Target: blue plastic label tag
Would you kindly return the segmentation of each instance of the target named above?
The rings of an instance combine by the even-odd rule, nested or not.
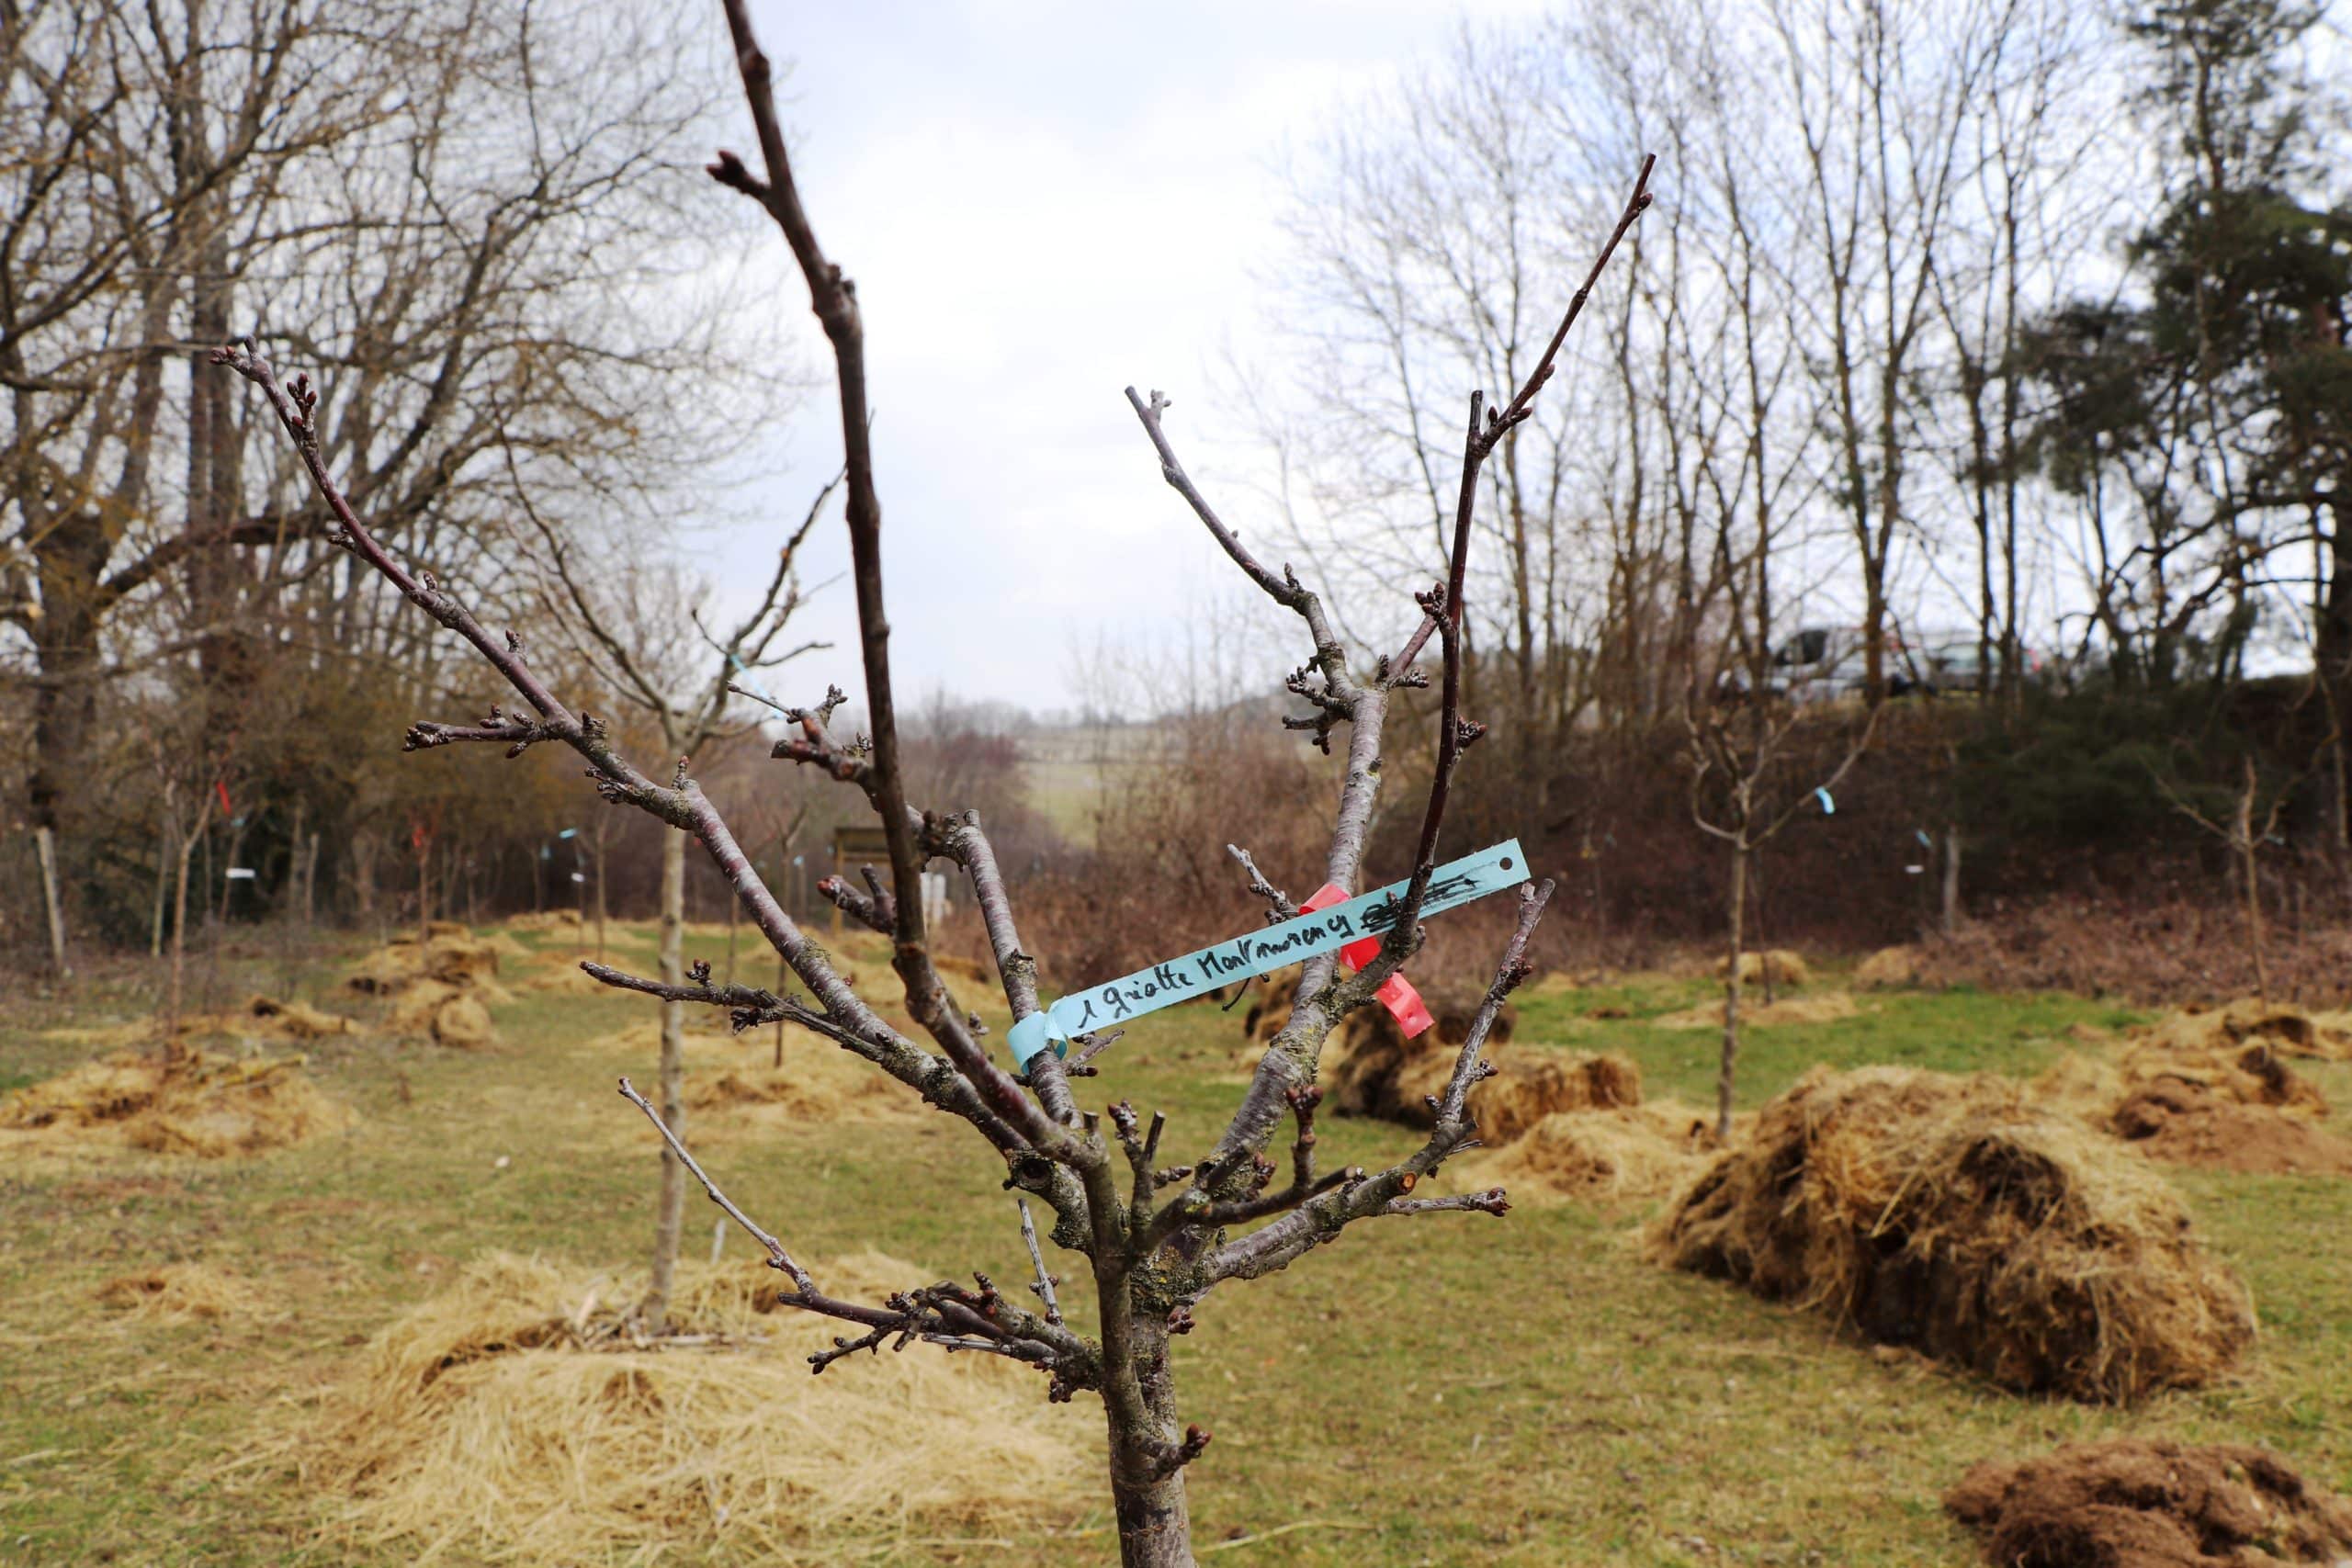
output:
[[[1069,1038],[1209,994],[1222,987],[1294,964],[1367,937],[1385,937],[1394,924],[1396,908],[1409,884],[1408,878],[1337,905],[1221,942],[1057,1000],[1048,1010],[1016,1022],[1006,1037],[1017,1062],[1023,1065],[1051,1043],[1059,1053]],[[1419,913],[1429,916],[1529,881],[1524,853],[1513,839],[1435,868]]]

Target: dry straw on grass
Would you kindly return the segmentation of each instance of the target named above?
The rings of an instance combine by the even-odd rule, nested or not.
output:
[[[167,1053],[117,1054],[0,1100],[0,1127],[21,1134],[40,1148],[107,1144],[203,1157],[252,1155],[345,1129],[355,1120],[348,1109],[321,1092],[304,1073],[302,1056],[239,1059],[179,1048]]]
[[[107,1280],[94,1294],[102,1304],[138,1318],[170,1323],[228,1318],[249,1319],[260,1314],[266,1300],[262,1292],[240,1275],[213,1266],[191,1262],[167,1264]]]
[[[358,1032],[356,1020],[293,1000],[255,994],[240,1009],[226,1013],[192,1013],[181,1015],[173,1034],[175,1039],[231,1038],[253,1042],[267,1041],[303,1043]],[[164,1036],[166,1021],[159,1016],[111,1025],[56,1029],[43,1032],[43,1040],[104,1048],[122,1048],[158,1043]]]
[[[1769,974],[1771,984],[1777,988],[1799,989],[1812,982],[1810,968],[1801,955],[1790,950],[1776,949],[1762,953],[1744,952],[1739,955],[1739,975],[1743,986],[1762,986]],[[1717,963],[1714,969],[1715,978],[1728,978],[1730,960],[1726,958]]]
[[[2340,1564],[2352,1559],[2352,1502],[2312,1485],[2273,1452],[2255,1448],[2126,1438],[2065,1446],[2045,1457],[2022,1462],[1987,1461],[1973,1468],[1945,1496],[1946,1509],[1982,1540],[1987,1562],[1998,1568],[2254,1568],[2257,1564]]]
[[[1423,1097],[1442,1089],[1482,997],[1430,990],[1423,995],[1435,1024],[1415,1039],[1407,1040],[1387,1010],[1375,1001],[1349,1014],[1325,1042],[1318,1072],[1327,1107],[1342,1114],[1363,1115],[1425,1127],[1432,1117]],[[1255,1068],[1265,1046],[1287,1021],[1298,983],[1295,972],[1270,979],[1260,1000],[1244,1017],[1245,1043],[1236,1063],[1246,1070]],[[1517,1012],[1508,1006],[1499,1011],[1487,1039],[1490,1049],[1507,1044],[1515,1031]]]
[[[713,1009],[688,1009],[684,1037],[687,1107],[709,1119],[695,1125],[716,1131],[786,1122],[872,1122],[922,1114],[923,1103],[882,1072],[839,1047],[795,1029],[785,1032],[779,1066],[774,1035],[766,1027],[740,1035],[732,1032],[726,1013]],[[581,1049],[590,1054],[650,1057],[660,1051],[661,1025],[658,1013],[584,1043]]]
[[[533,993],[554,993],[574,996],[614,996],[616,992],[578,967],[578,962],[566,953],[561,962],[547,964],[517,981],[517,989]]]
[[[397,1032],[427,1035],[439,1043],[457,1048],[482,1048],[497,1043],[487,1005],[513,1000],[512,994],[497,982],[503,952],[516,948],[510,939],[477,940],[460,925],[434,921],[430,939],[421,943],[412,939],[399,940],[364,957],[345,982],[355,990],[393,999],[389,1022]]]
[[[1499,1061],[1494,1076],[1472,1088],[1466,1104],[1485,1143],[1497,1146],[1516,1140],[1543,1121],[1556,1114],[1637,1106],[1642,1099],[1640,1071],[1629,1058],[1616,1054],[1595,1055],[1519,1051]],[[1455,1051],[1425,1056],[1400,1077],[1404,1100],[1420,1112],[1417,1124],[1430,1121],[1424,1097],[1442,1093],[1456,1060]]]
[[[1922,960],[1917,947],[1905,944],[1885,948],[1873,953],[1858,966],[1854,975],[1854,984],[1864,988],[1905,988],[1919,985]]]
[[[2027,1086],[1986,1076],[1965,1078],[1881,1066],[1838,1076],[1818,1067],[1763,1109],[1752,1134],[1702,1172],[1651,1231],[1653,1250],[1668,1265],[1735,1280],[1766,1297],[1815,1308],[1880,1342],[1911,1346],[2020,1392],[2046,1391],[2090,1401],[2124,1402],[2165,1386],[2200,1386],[2223,1374],[2255,1337],[2253,1310],[2243,1286],[2201,1250],[2180,1200],[2143,1157],[2035,1103]]]
[[[1789,1025],[1815,1025],[1859,1017],[1861,1010],[1847,992],[1835,991],[1805,996],[1778,998],[1769,1004],[1753,996],[1743,999],[1738,1015],[1742,1027],[1766,1028]],[[1724,1002],[1717,1000],[1657,1017],[1651,1021],[1654,1027],[1673,1030],[1720,1029],[1724,1020]]]
[[[1625,1201],[1657,1198],[1680,1186],[1702,1166],[1715,1145],[1711,1120],[1692,1107],[1668,1102],[1549,1114],[1505,1145],[1458,1162],[1459,1182],[1466,1188],[1505,1187],[1514,1203],[1540,1204],[1568,1200]]]
[[[917,1114],[922,1103],[876,1068],[827,1043],[787,1035],[782,1067],[774,1067],[764,1041],[759,1044],[759,1062],[709,1075],[696,1074],[689,1079],[686,1097],[690,1108],[721,1120],[752,1122],[871,1122]]]
[[[305,1489],[331,1502],[329,1548],[401,1546],[416,1561],[489,1561],[570,1564],[700,1555],[718,1547],[767,1559],[829,1562],[911,1531],[947,1532],[1069,1513],[1078,1504],[1094,1426],[1069,1407],[1046,1404],[1037,1375],[992,1356],[948,1356],[930,1347],[850,1359],[812,1379],[804,1357],[829,1344],[832,1325],[775,1305],[780,1276],[756,1264],[684,1271],[672,1321],[704,1348],[589,1348],[636,1294],[636,1284],[496,1254],[469,1266],[451,1291],[413,1308],[374,1338],[300,1450]],[[934,1277],[872,1253],[814,1268],[831,1292],[875,1299]]]
[[[2214,1007],[2189,1007],[2165,1016],[2152,1024],[2132,1032],[2132,1038],[2155,1050],[2223,1050],[2251,1043],[2263,1043],[2285,1054],[2352,1061],[2352,1011],[2313,1012],[2285,1005],[2264,1006],[2248,998]]]

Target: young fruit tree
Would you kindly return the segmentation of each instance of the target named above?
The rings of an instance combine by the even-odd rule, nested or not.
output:
[[[1411,874],[1385,913],[1377,952],[1350,974],[1327,952],[1306,962],[1295,1006],[1225,1126],[1190,1160],[1164,1157],[1165,1118],[1117,1101],[1099,1114],[1080,1110],[1073,1080],[1095,1076],[1117,1032],[1065,1030],[1043,1009],[1039,961],[1022,942],[1005,882],[978,813],[926,810],[907,798],[892,680],[861,318],[854,286],[822,250],[799,197],[772,96],[770,64],[751,32],[745,0],[725,6],[759,147],[761,173],[722,152],[710,174],[772,216],[796,258],[836,363],[845,491],[869,734],[844,741],[830,727],[841,694],[785,716],[797,728],[775,755],[819,768],[865,794],[888,839],[889,868],[870,893],[836,886],[834,899],[890,937],[906,1010],[931,1043],[900,1033],[847,984],[826,953],[788,917],[683,761],[649,774],[617,751],[603,721],[570,707],[540,678],[517,637],[489,631],[427,572],[410,570],[383,548],[328,471],[308,377],[284,381],[251,341],[223,346],[211,356],[261,388],[334,519],[329,536],[471,647],[522,697],[523,709],[495,705],[476,724],[416,723],[407,747],[563,744],[582,755],[603,798],[643,810],[699,840],[808,996],[714,981],[699,962],[683,982],[584,965],[604,983],[674,1002],[727,1008],[737,1029],[787,1021],[839,1044],[974,1129],[1003,1165],[1035,1272],[1033,1307],[989,1281],[916,1283],[879,1303],[836,1298],[712,1180],[626,1078],[620,1091],[653,1122],[669,1150],[793,1283],[783,1302],[848,1326],[811,1364],[819,1373],[856,1352],[922,1343],[1009,1358],[1038,1370],[1049,1401],[1095,1395],[1107,1414],[1109,1480],[1124,1563],[1159,1568],[1193,1562],[1185,1473],[1211,1439],[1182,1416],[1170,1347],[1214,1290],[1281,1270],[1363,1219],[1504,1211],[1500,1189],[1443,1197],[1415,1192],[1447,1159],[1477,1141],[1465,1096],[1491,1070],[1481,1053],[1497,1010],[1528,972],[1523,957],[1551,884],[1521,887],[1516,925],[1444,1087],[1427,1141],[1386,1169],[1317,1169],[1315,1129],[1317,1058],[1335,1024],[1377,994],[1418,948],[1453,773],[1483,729],[1461,716],[1463,592],[1481,467],[1524,420],[1611,254],[1650,202],[1646,160],[1630,199],[1531,374],[1498,408],[1471,394],[1446,578],[1416,595],[1423,617],[1401,650],[1365,663],[1351,657],[1317,592],[1255,558],[1186,476],[1162,426],[1166,400],[1126,393],[1171,485],[1236,567],[1306,627],[1313,650],[1291,685],[1317,712],[1291,722],[1325,742],[1344,724],[1348,754],[1322,874],[1340,888],[1362,887],[1363,847],[1380,784],[1383,728],[1394,692],[1429,680],[1415,665],[1432,635],[1442,657],[1441,729]],[[920,878],[931,860],[948,861],[970,882],[1024,1060],[1007,1066],[933,966]],[[1051,1242],[1082,1259],[1095,1290],[1094,1333],[1066,1320],[1031,1217],[1030,1200],[1045,1205]],[[1236,850],[1273,920],[1295,919],[1300,911]],[[1267,1152],[1286,1122],[1294,1126],[1285,1180]],[[1075,1053],[1036,1047],[1040,1034],[1066,1034]]]

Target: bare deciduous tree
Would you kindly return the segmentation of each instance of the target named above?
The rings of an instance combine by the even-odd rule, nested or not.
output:
[[[723,457],[722,436],[685,417],[665,388],[688,370],[751,388],[741,352],[759,332],[729,310],[682,319],[643,285],[699,260],[669,219],[683,147],[715,96],[686,87],[687,43],[658,7],[574,0],[405,0],[321,17],[308,0],[68,0],[0,9],[0,671],[26,691],[32,719],[24,814],[51,836],[70,882],[101,694],[121,675],[164,656],[185,660],[189,698],[230,708],[285,641],[401,662],[430,683],[430,654],[372,578],[316,543],[322,518],[265,421],[241,419],[232,388],[200,364],[234,319],[257,319],[336,381],[320,435],[350,492],[396,547],[434,558],[449,580],[492,587],[502,552],[489,547],[521,487],[644,493]]]
[[[522,502],[536,535],[558,622],[570,634],[579,658],[606,687],[647,714],[658,728],[663,755],[684,769],[711,742],[743,729],[730,706],[739,675],[776,666],[822,645],[776,646],[801,597],[794,563],[838,480],[826,484],[781,549],[763,594],[722,638],[704,634],[688,582],[667,563],[633,558],[634,548],[653,532],[642,522],[624,525],[594,552],[603,565],[594,579],[577,559],[583,547],[523,497]],[[683,1234],[685,1176],[667,1146],[662,1152],[660,1189],[649,1292],[638,1313],[645,1327],[656,1333],[664,1327]],[[686,834],[673,825],[662,833],[659,955],[662,980],[673,987],[683,986]],[[684,1141],[684,1003],[673,998],[662,1002],[658,1084],[662,1121]],[[603,846],[597,844],[599,946],[604,915]],[[694,671],[707,659],[707,674]]]
[[[977,813],[928,813],[908,800],[891,675],[862,325],[854,288],[822,250],[801,203],[773,101],[770,67],[752,35],[743,0],[727,0],[728,18],[758,138],[762,172],[724,152],[711,173],[769,213],[790,245],[835,358],[869,740],[843,746],[829,728],[839,696],[790,715],[799,730],[777,754],[822,769],[867,795],[889,843],[889,876],[870,914],[889,931],[906,1007],[937,1053],[901,1034],[859,997],[780,907],[719,814],[682,763],[662,783],[621,756],[602,723],[569,708],[534,669],[517,639],[491,633],[451,592],[388,555],[338,487],[322,445],[318,393],[304,376],[285,384],[250,342],[213,355],[261,388],[334,521],[332,539],[474,649],[526,702],[528,712],[495,711],[479,725],[415,724],[409,745],[563,743],[584,758],[605,799],[639,807],[698,838],[811,999],[713,982],[704,963],[682,984],[591,966],[607,983],[665,999],[728,1007],[738,1027],[789,1020],[861,1056],[976,1130],[1005,1165],[1008,1185],[1052,1211],[1051,1239],[1083,1258],[1096,1285],[1099,1336],[1083,1335],[1063,1318],[1041,1250],[1035,1249],[1036,1309],[1021,1304],[985,1278],[914,1286],[876,1305],[830,1296],[776,1237],[731,1203],[673,1140],[671,1149],[795,1285],[786,1302],[852,1326],[815,1364],[917,1340],[1013,1359],[1045,1373],[1049,1399],[1095,1393],[1109,1419],[1111,1483],[1124,1562],[1158,1567],[1193,1562],[1184,1471],[1208,1447],[1208,1433],[1182,1423],[1168,1343],[1217,1284],[1276,1272],[1364,1218],[1506,1210],[1501,1190],[1417,1197],[1416,1189],[1476,1134],[1464,1105],[1497,1010],[1528,972],[1522,954],[1550,892],[1548,883],[1522,889],[1516,930],[1455,1061],[1427,1141],[1387,1169],[1318,1172],[1315,1155],[1316,1068],[1324,1039],[1414,952],[1456,765],[1483,729],[1461,716],[1464,591],[1483,464],[1525,420],[1596,280],[1648,202],[1648,163],[1601,254],[1523,380],[1498,408],[1472,394],[1444,580],[1419,595],[1421,626],[1402,649],[1363,670],[1352,663],[1317,593],[1254,558],[1188,479],[1162,428],[1166,400],[1128,394],[1169,480],[1249,581],[1302,622],[1314,645],[1302,691],[1319,735],[1346,725],[1348,759],[1323,871],[1331,883],[1359,886],[1390,694],[1426,679],[1414,666],[1431,635],[1443,656],[1442,728],[1411,876],[1378,956],[1344,978],[1329,955],[1307,962],[1291,1019],[1270,1045],[1229,1122],[1197,1159],[1162,1165],[1163,1116],[1144,1122],[1124,1100],[1099,1115],[1080,1111],[1071,1084],[1097,1055],[1088,1042],[1067,1066],[1050,1050],[1032,1056],[1024,1077],[1001,1066],[933,966],[920,882],[926,861],[946,858],[969,878],[1015,1022],[1039,1013],[1038,961],[1022,944],[1008,893]],[[1286,1184],[1265,1152],[1286,1120],[1296,1125]],[[624,1080],[621,1090],[661,1126],[660,1114]]]

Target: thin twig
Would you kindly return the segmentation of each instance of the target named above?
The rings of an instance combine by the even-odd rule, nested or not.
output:
[[[1016,1197],[1016,1201],[1023,1240],[1032,1258],[1036,1276],[1033,1288],[1045,1304],[1046,1322],[1059,1326],[1063,1321],[1055,1291],[1055,1279],[1046,1269],[1031,1213],[1025,1199]]]
[[[789,1276],[800,1292],[808,1296],[819,1293],[811,1277],[788,1253],[779,1240],[756,1224],[718,1188],[687,1149],[665,1123],[655,1108],[636,1090],[626,1075],[617,1081],[619,1093],[637,1106],[653,1124],[672,1152],[704,1188],[710,1199],[767,1251],[771,1264]]]

